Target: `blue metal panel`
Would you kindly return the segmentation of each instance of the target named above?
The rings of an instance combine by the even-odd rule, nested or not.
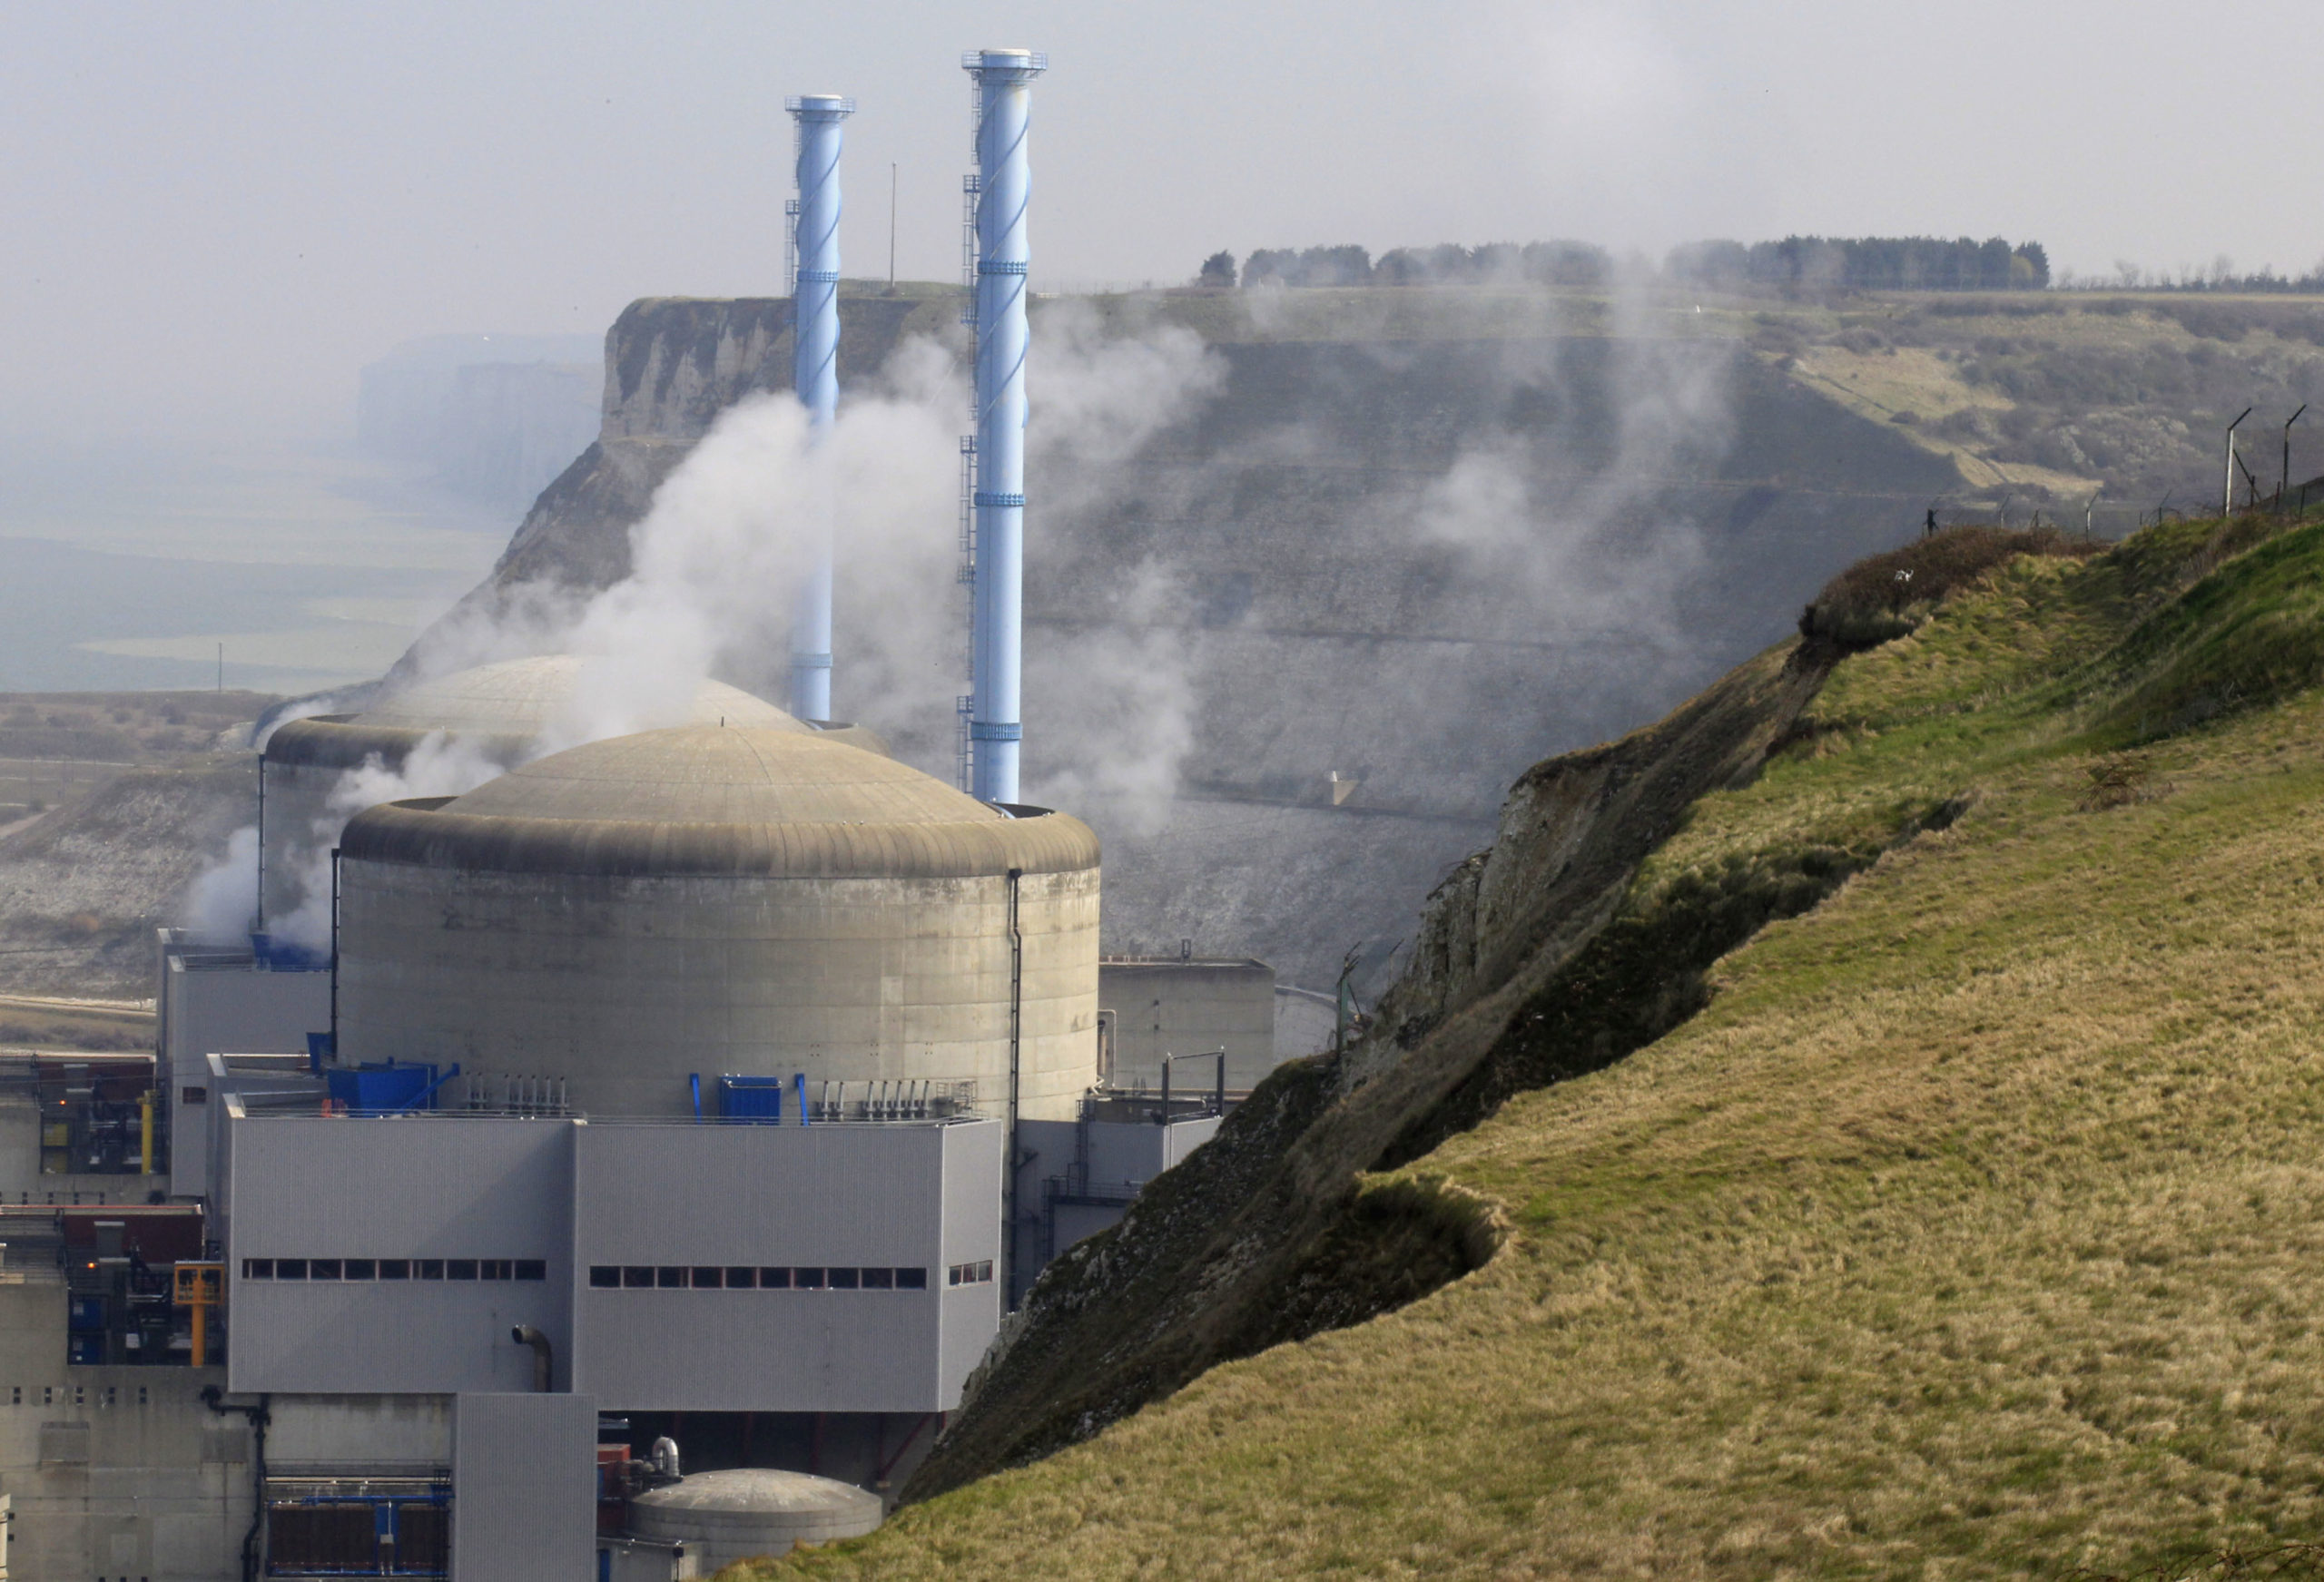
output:
[[[719,1078],[720,1112],[724,1119],[779,1124],[783,1111],[783,1091],[787,1079],[778,1076],[738,1075],[722,1075]]]
[[[394,1063],[330,1068],[324,1073],[330,1097],[352,1111],[369,1112],[399,1110],[413,1107],[432,1097],[431,1089],[438,1084],[438,1067],[427,1063]]]

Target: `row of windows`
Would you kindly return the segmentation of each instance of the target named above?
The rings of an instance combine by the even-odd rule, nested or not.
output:
[[[929,1282],[927,1268],[873,1266],[594,1266],[589,1269],[589,1285],[598,1289],[689,1289],[926,1290]],[[399,1281],[546,1281],[547,1265],[541,1260],[406,1259],[245,1259],[241,1266],[243,1279],[256,1281],[394,1282]],[[986,1283],[993,1279],[993,1263],[985,1262],[951,1265],[947,1272],[947,1285]]]
[[[544,1260],[442,1259],[280,1259],[247,1258],[242,1261],[241,1274],[245,1280],[302,1281],[510,1281],[542,1282],[547,1275]]]
[[[926,1290],[929,1271],[923,1267],[612,1266],[596,1264],[589,1269],[589,1286],[599,1289]]]
[[[123,1404],[130,1393],[128,1387],[112,1386],[96,1387],[48,1385],[36,1387],[7,1386],[8,1405],[22,1406],[28,1404],[28,1394],[34,1398],[29,1403],[45,1407],[64,1404],[84,1406],[93,1404],[108,1408]],[[142,1406],[150,1404],[148,1386],[138,1386],[133,1388],[133,1403]]]

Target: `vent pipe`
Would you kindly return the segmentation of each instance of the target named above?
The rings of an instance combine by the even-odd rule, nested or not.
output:
[[[794,389],[809,418],[812,436],[820,442],[834,418],[837,394],[836,357],[840,329],[836,298],[841,264],[838,240],[842,199],[839,172],[843,121],[856,108],[853,99],[820,93],[785,100],[795,123],[797,197],[793,205]],[[828,721],[831,717],[833,530],[827,499],[808,526],[807,562],[793,614],[791,635],[791,712],[802,720]]]
[[[1023,488],[1023,432],[1028,410],[1023,378],[1028,343],[1026,297],[1029,255],[1026,219],[1029,185],[1026,144],[1029,115],[1029,84],[1048,67],[1046,55],[1018,49],[987,49],[962,59],[977,88],[979,182],[974,291],[976,436],[973,554],[972,700],[970,727],[973,795],[990,803],[1019,801]]]
[[[514,1343],[530,1348],[534,1355],[534,1389],[536,1392],[546,1393],[551,1391],[553,1375],[552,1343],[546,1334],[534,1326],[519,1324],[511,1327],[511,1339]]]

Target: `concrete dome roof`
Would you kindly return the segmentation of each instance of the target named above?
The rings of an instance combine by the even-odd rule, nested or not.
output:
[[[352,717],[355,723],[536,738],[555,722],[581,683],[588,660],[575,655],[555,654],[497,662],[424,681],[390,695]],[[809,728],[773,704],[724,683],[705,679],[698,688],[684,718],[687,723],[768,725],[797,732]]]
[[[855,1486],[815,1475],[772,1469],[744,1468],[690,1474],[675,1484],[646,1490],[631,1497],[631,1503],[662,1511],[689,1511],[784,1514],[837,1510],[865,1513],[876,1519],[881,1508],[878,1496]]]
[[[961,877],[1077,870],[1098,866],[1096,834],[1078,820],[1040,810],[1007,811],[983,803],[901,762],[812,732],[765,726],[690,725],[597,742],[536,761],[457,799],[420,799],[369,810],[350,824],[340,842],[345,858],[418,866],[625,875],[747,875],[763,877]]]
[[[355,715],[321,715],[287,722],[268,737],[263,754],[271,762],[345,769],[358,767],[373,756],[399,762],[430,733],[440,731],[482,746],[493,757],[506,762],[520,757],[556,719],[583,680],[586,661],[575,655],[547,655],[490,663],[417,683]],[[767,702],[723,683],[705,681],[699,686],[688,712],[690,722],[715,725],[722,721],[803,733],[815,730]],[[885,742],[861,726],[832,730],[832,734],[874,752],[885,752]]]

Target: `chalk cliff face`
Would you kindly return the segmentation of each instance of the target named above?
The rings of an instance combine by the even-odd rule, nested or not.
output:
[[[1265,328],[1255,310],[1183,299],[1153,306],[1205,333],[1224,368],[1216,395],[1098,473],[1034,457],[1028,550],[1028,795],[1061,772],[1102,781],[1076,753],[1176,760],[1159,810],[1074,801],[1106,840],[1108,949],[1256,953],[1295,982],[1328,985],[1351,946],[1381,982],[1423,897],[1493,833],[1503,795],[1526,765],[1649,720],[1787,630],[1800,605],[1837,568],[1912,534],[1926,499],[1954,481],[1951,465],[1803,388],[1727,340],[1638,339],[1449,319],[1415,326],[1397,305],[1342,327]],[[530,581],[600,588],[628,571],[628,534],[661,481],[728,404],[789,381],[789,302],[654,300],[632,305],[609,333],[601,438],[540,497],[474,604]],[[927,297],[845,299],[842,380],[865,378],[910,335],[959,338],[953,300]],[[1057,728],[1112,689],[1176,696],[1184,750],[1130,732],[1095,749]],[[905,738],[901,754],[950,778],[951,742]]]
[[[629,571],[629,528],[644,516],[654,491],[725,408],[752,394],[791,388],[791,301],[787,299],[647,299],[629,305],[606,335],[603,420],[598,438],[538,497],[479,595],[543,579],[595,590],[620,580]],[[928,303],[852,298],[840,354],[842,378],[859,378],[878,368],[897,344],[916,309],[929,319]]]

